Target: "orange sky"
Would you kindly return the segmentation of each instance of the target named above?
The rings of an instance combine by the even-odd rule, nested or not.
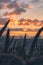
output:
[[[9,24],[8,25],[8,29],[9,27],[12,31],[10,31],[10,35],[12,36],[16,35],[14,36],[24,36],[26,32],[27,36],[32,37],[36,35],[39,29],[43,26],[43,22],[39,21],[36,23],[32,20],[31,22],[29,21],[27,22],[28,19],[25,19],[22,23],[21,25],[21,21],[20,23],[18,20],[11,19]],[[39,35],[43,36],[43,30],[42,33]],[[0,27],[4,27],[2,26],[0,25]],[[25,22],[25,20],[26,20],[26,21]],[[27,24],[26,25],[26,23],[27,23]],[[12,29],[13,29],[14,30],[12,30]],[[21,29],[22,29],[22,30],[21,31]],[[5,34],[5,33],[4,32],[4,34]]]
[[[43,28],[43,0],[0,0],[0,29],[3,27],[6,22],[6,20],[10,19],[10,23],[9,23],[7,28],[10,28],[11,30],[10,34],[11,33],[10,35],[21,36],[23,36],[26,32],[27,36],[31,37],[34,36],[35,36],[38,31],[42,26]],[[43,32],[42,31],[41,36],[43,36]],[[13,30],[13,31],[12,32],[12,30]],[[4,32],[4,34],[5,34],[5,33]]]

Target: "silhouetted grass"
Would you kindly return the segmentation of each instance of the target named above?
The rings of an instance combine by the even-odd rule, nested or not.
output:
[[[12,38],[10,38],[10,29],[7,30],[6,37],[5,37],[5,43],[4,43],[5,46],[4,46],[4,53],[6,55],[7,54],[9,56],[9,53],[12,56],[12,55],[15,56],[15,54],[20,56],[19,57],[16,56],[16,58],[15,57],[13,58],[11,63],[13,63],[15,61],[14,59],[16,59],[18,63],[18,60],[17,59],[19,59],[19,57],[20,57],[21,60],[21,57],[26,61],[25,59],[27,58],[25,58],[26,56],[25,52],[26,50],[25,50],[25,47],[26,47],[26,33],[23,40],[23,46],[22,46],[22,51],[20,47],[19,50],[18,49],[19,46],[16,47],[17,41],[18,41],[17,39],[14,39],[15,36],[13,36]],[[30,47],[29,58],[28,58],[30,60],[30,58],[33,56],[33,53],[35,51],[35,46],[36,46],[36,49],[38,54],[37,55],[40,53],[40,54],[43,54],[43,47],[42,47],[42,44],[40,45],[40,48],[38,48],[38,46],[37,46],[37,42],[40,35],[41,31],[43,31],[43,27],[38,32],[34,38],[33,42],[32,42],[31,48]],[[8,20],[4,27],[0,30],[0,40],[2,40],[3,38],[2,35],[10,20]],[[15,53],[15,50],[17,50],[17,53]],[[18,43],[18,45],[20,44]],[[13,46],[11,44],[13,44]],[[10,46],[12,47],[10,48]],[[16,54],[19,53],[19,54]],[[1,50],[1,48],[0,49]],[[41,49],[39,50],[39,49]],[[12,54],[12,53],[14,53]],[[16,59],[16,58],[18,58]],[[13,52],[12,51],[13,51]],[[1,53],[1,52],[0,52]],[[7,60],[8,61],[8,60]],[[20,61],[20,60],[19,61]]]
[[[14,39],[15,35],[14,37],[13,35],[9,42],[11,44]]]
[[[23,44],[22,49],[19,53],[19,55],[22,55],[25,59],[25,52],[26,40],[26,33],[23,40]]]
[[[10,35],[10,30],[8,28],[5,40],[5,44],[4,51],[6,54],[8,52],[9,44],[10,38],[9,33]]]
[[[39,54],[39,49],[37,45],[37,42],[36,45],[37,54]]]
[[[17,39],[14,40],[16,41],[14,41],[12,49],[15,50],[16,45],[17,41]]]
[[[39,34],[43,31],[43,27],[41,28],[40,28],[38,32],[34,38],[33,42],[32,43],[31,48],[29,54],[30,58],[33,54],[33,52],[36,44],[39,36],[41,35]]]
[[[24,58],[25,56],[25,52],[26,40],[26,34],[25,34],[23,42],[22,51]]]
[[[43,48],[41,43],[40,48],[40,54],[43,54]]]
[[[1,38],[2,34],[7,26],[10,20],[8,20],[4,27],[0,30],[0,36]]]
[[[14,54],[15,47],[17,42],[17,39],[15,39],[13,45],[9,51],[9,52],[13,51]]]

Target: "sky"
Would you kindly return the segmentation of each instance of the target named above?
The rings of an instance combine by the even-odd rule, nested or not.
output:
[[[8,19],[10,19],[10,22],[8,26],[6,27],[9,28],[10,28],[11,32],[10,30],[10,35],[20,36],[24,36],[25,32],[26,33],[28,38],[28,36],[31,37],[35,36],[38,31],[42,26],[43,28],[43,0],[0,0],[0,29],[4,26]],[[42,31],[41,36],[43,36],[43,32]]]

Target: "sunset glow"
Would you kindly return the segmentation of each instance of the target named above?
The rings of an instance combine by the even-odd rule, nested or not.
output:
[[[4,0],[0,0],[0,30],[2,28],[8,19],[10,19],[10,23],[9,23],[7,28],[10,28],[10,35],[12,36],[16,35],[14,36],[24,36],[25,32],[27,35],[27,36],[31,37],[35,36],[38,31],[42,26],[43,28],[43,0],[22,0],[24,1],[20,0],[6,0],[8,1]],[[43,36],[43,32],[42,30],[41,36]],[[4,34],[5,36],[5,31]]]

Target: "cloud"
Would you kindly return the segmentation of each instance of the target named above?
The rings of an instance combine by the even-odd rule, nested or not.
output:
[[[30,31],[36,32],[34,31],[38,31],[38,29],[31,29],[29,28],[25,31],[29,32],[28,31],[32,32]]]
[[[4,13],[4,17],[7,17],[8,15],[8,19],[10,15],[15,15],[13,16],[17,15],[15,16],[20,15],[24,12],[26,12],[26,10],[22,8],[18,8],[14,10],[13,10],[10,12],[6,12]]]
[[[0,25],[4,25],[7,21],[8,20],[10,19],[8,18],[0,18]]]
[[[23,8],[17,8],[14,12],[14,13],[19,14],[23,13],[21,12],[25,12],[27,11]]]
[[[26,12],[26,9],[17,1],[13,1],[15,2],[11,2],[3,6],[9,9],[13,9],[13,11],[9,13],[10,12],[4,13],[7,15],[8,14],[9,15],[10,14],[21,15],[21,14]]]
[[[34,5],[30,4],[28,6],[29,9],[33,9],[34,7]]]
[[[16,15],[21,15],[21,14],[26,12],[28,8],[31,9],[34,7],[32,4],[28,4],[21,2],[18,0],[13,0],[15,1],[9,0],[2,0],[1,2],[0,0],[1,6],[0,4],[0,9],[4,9],[4,10],[3,12],[5,13],[4,14],[2,13],[4,17],[5,15],[5,17],[8,16],[9,16],[13,14]],[[13,11],[10,11],[11,10]],[[4,11],[7,11],[5,12]],[[10,17],[8,17],[8,18],[9,18]]]
[[[0,3],[6,2],[10,2],[12,0],[0,0]]]
[[[41,5],[38,7],[43,9],[43,5]]]
[[[18,21],[21,22],[26,21],[26,19],[22,18]]]
[[[33,22],[35,26],[43,26],[43,21],[42,23],[43,20],[34,19]]]
[[[32,20],[31,19],[27,19],[21,18],[21,19],[17,21],[21,22],[25,22],[23,21],[32,22]]]
[[[19,23],[17,24],[22,25],[30,25],[31,22],[32,24],[32,20],[31,19],[27,19],[21,18],[19,21],[18,19]]]
[[[28,31],[26,32],[31,31],[29,32],[34,31],[32,29],[28,28],[29,29],[24,29],[25,32]]]
[[[43,26],[43,20],[33,19],[34,20],[28,19],[20,18],[22,19],[18,20],[18,25],[26,25],[30,26],[28,25],[35,26]]]
[[[41,0],[34,0],[30,1],[33,3],[37,3]]]
[[[9,5],[9,1],[8,3],[6,2],[2,2],[4,3],[1,3],[2,8],[9,8],[7,6]]]
[[[23,31],[23,28],[15,28],[12,30],[17,31]]]
[[[0,4],[0,10],[2,7],[1,2]]]
[[[39,20],[38,19],[34,19],[33,22],[39,22]]]
[[[10,28],[10,31],[23,31],[25,29],[23,28]],[[7,29],[6,28],[6,30],[7,30]]]
[[[32,32],[38,31],[38,29],[34,29],[28,28],[12,28],[14,29],[10,28],[11,31],[18,31],[27,32],[31,31],[29,32],[34,31]],[[6,30],[7,30],[7,29],[6,28]]]
[[[43,23],[43,20],[40,21]]]

